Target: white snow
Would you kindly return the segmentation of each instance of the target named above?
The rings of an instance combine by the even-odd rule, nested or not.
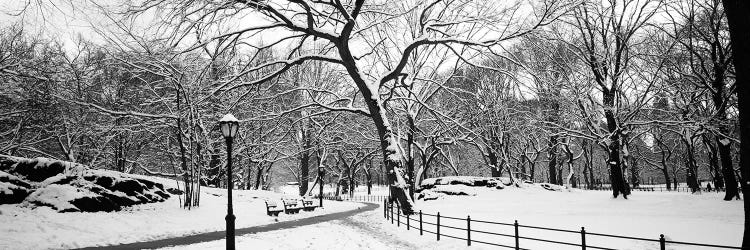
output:
[[[224,230],[227,198],[225,189],[201,187],[201,205],[190,210],[180,208],[180,198],[174,195],[165,202],[139,205],[125,208],[118,212],[74,213],[59,213],[50,208],[42,207],[31,209],[20,204],[12,204],[0,205],[0,249],[27,249],[74,248],[92,246],[103,246],[167,238],[205,232]],[[243,190],[234,190],[233,195],[236,220],[236,228],[240,228],[302,218],[354,209],[362,205],[355,203],[324,203],[325,207],[311,212],[302,211],[297,214],[289,215],[282,213],[277,217],[267,216],[264,199],[278,199],[291,196],[265,191]],[[72,190],[66,190],[75,187],[53,184],[51,188],[37,195],[39,199],[48,199],[60,195],[86,195]],[[175,187],[175,181],[157,178],[146,178],[163,183],[167,187]]]
[[[416,207],[426,213],[441,213],[443,225],[466,228],[466,215],[472,215],[472,229],[514,235],[513,226],[488,225],[475,220],[495,221],[512,224],[517,218],[519,224],[579,231],[583,225],[588,233],[598,233],[657,239],[663,232],[667,240],[736,246],[740,245],[743,226],[742,201],[724,202],[721,194],[711,193],[696,195],[681,193],[638,192],[631,195],[629,200],[610,198],[610,192],[569,189],[565,192],[552,192],[544,189],[539,185],[523,185],[522,188],[511,187],[501,190],[483,187],[462,187],[476,190],[477,196],[447,196],[442,200],[418,202]],[[261,249],[467,249],[465,240],[448,238],[446,234],[464,238],[467,231],[441,227],[442,240],[436,241],[435,235],[426,233],[420,237],[416,221],[411,223],[412,228],[407,231],[405,225],[397,226],[384,219],[382,208],[341,220],[282,230],[239,236],[236,242],[238,249],[256,248]],[[659,249],[659,243],[600,237],[588,234],[586,239],[588,245],[621,249]],[[518,230],[521,236],[576,243],[580,243],[580,234],[546,231],[523,227]],[[521,247],[536,249],[580,249],[580,247],[557,245],[521,239]],[[490,236],[474,232],[471,237],[474,241],[479,240],[513,246],[513,238],[494,235]],[[219,240],[187,246],[179,246],[174,249],[223,249],[226,242]],[[498,249],[492,246],[474,242],[470,249]],[[701,249],[705,248],[666,244],[668,249]],[[423,215],[424,222],[435,222],[434,217]],[[434,226],[423,223],[425,230],[435,231]],[[457,217],[461,220],[450,219],[445,216]]]
[[[21,205],[22,206],[28,207],[30,203],[38,202],[44,204],[48,204],[54,206],[59,210],[72,209],[78,209],[67,201],[85,197],[94,197],[97,195],[88,190],[68,185],[51,184],[39,189],[38,189],[29,195]]]
[[[233,116],[234,115],[227,113],[229,114],[225,114],[220,120],[220,122],[238,122],[238,119]]]
[[[384,219],[381,208],[376,210],[355,215],[342,220],[327,222],[306,226],[256,234],[243,235],[236,238],[237,249],[266,249],[270,250],[305,249],[420,249],[467,249],[465,243],[452,240],[435,241],[435,236],[426,234],[421,237],[414,227],[408,232],[404,225],[397,227]],[[161,249],[225,249],[225,240],[218,240],[186,246],[180,246]],[[492,249],[488,246],[483,246],[474,244],[470,249]]]
[[[2,171],[0,171],[0,178],[5,178],[12,181],[15,180],[20,180],[19,178],[6,172]]]
[[[6,194],[8,195],[13,194],[12,189],[18,188],[19,187],[13,184],[2,182],[0,182],[0,193]]]
[[[441,225],[465,228],[468,214],[472,219],[471,229],[508,234],[514,234],[512,226],[482,224],[476,220],[512,223],[516,220],[522,225],[564,229],[577,231],[584,227],[588,233],[598,233],[657,239],[661,233],[669,240],[735,246],[740,246],[743,229],[743,205],[741,201],[722,201],[722,193],[705,193],[697,195],[672,192],[634,192],[628,200],[611,198],[611,191],[588,191],[562,188],[563,192],[554,192],[544,189],[541,184],[521,184],[520,188],[512,186],[501,190],[485,187],[469,187],[461,185],[436,186],[440,188],[469,190],[477,196],[447,196],[438,200],[416,202],[416,209],[428,214],[442,213]],[[139,205],[116,213],[58,213],[48,208],[28,209],[18,205],[0,205],[0,249],[71,248],[89,246],[102,246],[171,237],[224,229],[224,218],[226,206],[225,189],[202,188],[201,206],[192,210],[179,208],[179,201],[175,196],[164,203]],[[383,218],[383,209],[377,209],[340,220],[269,232],[239,236],[236,241],[239,249],[467,249],[466,241],[444,237],[438,242],[433,234],[419,235],[417,227],[407,231],[404,225],[398,227]],[[279,199],[281,194],[263,191],[248,191],[238,190],[235,194],[235,210],[238,228],[275,222],[273,217],[266,216],[263,198]],[[658,249],[658,243],[599,237],[587,235],[587,245],[624,249]],[[545,231],[529,228],[519,228],[521,236],[576,243],[580,242],[580,234]],[[357,208],[359,203],[327,201],[325,209],[291,215],[282,214],[278,217],[280,221]],[[521,246],[536,249],[581,249],[521,239]],[[485,235],[474,232],[471,239],[513,245],[513,238]],[[224,249],[224,240],[175,247],[181,249]],[[441,233],[465,238],[466,231],[441,227]],[[494,247],[474,242],[471,249],[489,249]],[[703,249],[668,244],[667,249]],[[434,222],[434,217],[424,215],[424,222]],[[386,193],[388,188],[376,187],[377,193]],[[434,226],[424,223],[424,229],[434,231]],[[362,194],[364,187],[358,187],[357,195]],[[446,216],[460,218],[455,221]]]
[[[741,245],[743,228],[743,205],[741,201],[722,201],[723,193],[705,193],[698,195],[670,192],[637,192],[625,199],[613,199],[609,191],[585,191],[571,188],[565,192],[551,192],[536,185],[526,185],[522,188],[508,187],[503,190],[479,187],[464,187],[474,189],[477,196],[444,196],[442,199],[418,202],[416,207],[426,213],[463,218],[470,214],[472,219],[510,223],[517,219],[521,225],[527,225],[580,231],[582,226],[589,232],[657,239],[662,233],[670,240],[736,246]],[[587,244],[621,249],[659,249],[657,244],[590,236],[587,240]],[[522,228],[521,235],[576,243],[580,241],[580,235]],[[512,234],[514,227],[489,225],[477,223],[472,225],[473,229]],[[568,249],[559,245],[551,245],[523,240],[521,245],[538,247],[532,249]],[[511,245],[513,238],[505,239],[494,236],[472,235],[474,239],[482,239]],[[442,220],[443,224],[465,228],[466,221]],[[456,234],[465,237],[465,232],[455,232],[445,228],[443,233]],[[680,246],[675,249],[692,249],[685,246]]]

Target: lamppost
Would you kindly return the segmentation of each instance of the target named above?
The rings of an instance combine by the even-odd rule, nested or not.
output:
[[[233,213],[232,198],[233,181],[232,178],[232,158],[231,156],[233,139],[236,135],[239,127],[239,121],[231,114],[226,114],[219,122],[221,131],[226,141],[227,147],[227,185],[228,197],[227,214],[225,218],[226,222],[226,250],[235,250],[235,242],[234,238],[235,234],[235,217]]]
[[[325,171],[322,165],[320,166],[318,166],[318,170],[319,186],[319,206],[322,207],[323,207],[323,184],[324,186],[323,178],[325,174]]]

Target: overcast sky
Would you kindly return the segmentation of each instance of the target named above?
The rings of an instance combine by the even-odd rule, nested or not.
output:
[[[76,39],[80,36],[89,41],[96,42],[102,42],[103,40],[95,31],[94,27],[101,29],[107,27],[110,22],[101,12],[100,7],[111,8],[122,1],[107,1],[108,6],[98,6],[87,0],[9,0],[0,2],[0,26],[4,28],[14,24],[22,24],[27,33],[38,35],[63,43],[67,50],[74,49]]]

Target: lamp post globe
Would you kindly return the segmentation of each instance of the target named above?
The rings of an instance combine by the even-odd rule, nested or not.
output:
[[[236,136],[239,126],[239,121],[231,114],[227,114],[219,121],[222,135],[226,138],[230,139]]]
[[[219,122],[221,132],[226,141],[227,147],[227,195],[228,199],[226,221],[226,249],[231,250],[235,250],[235,217],[233,213],[232,194],[233,185],[232,174],[232,156],[231,158],[233,138],[237,135],[239,127],[239,121],[231,114],[226,114]]]

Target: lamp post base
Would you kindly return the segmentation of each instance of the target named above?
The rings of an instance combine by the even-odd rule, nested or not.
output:
[[[225,217],[226,223],[226,249],[229,250],[234,250],[235,248],[235,217],[233,214],[229,214]]]

